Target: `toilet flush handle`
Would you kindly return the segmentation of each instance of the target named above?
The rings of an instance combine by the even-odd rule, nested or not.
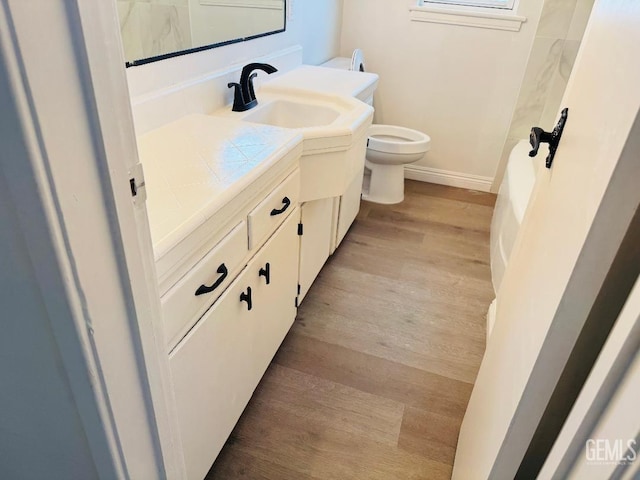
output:
[[[546,159],[546,168],[551,168],[552,163],[561,138],[568,115],[568,108],[564,108],[561,113],[561,117],[556,126],[552,132],[545,132],[542,128],[536,127],[532,127],[530,135],[530,143],[533,149],[529,153],[529,157],[534,157],[537,155],[539,148],[542,143],[549,143],[549,153]]]

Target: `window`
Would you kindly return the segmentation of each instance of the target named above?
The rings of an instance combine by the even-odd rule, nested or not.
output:
[[[517,6],[517,0],[417,0],[415,6],[410,7],[411,19],[413,21],[446,24],[479,28],[502,30],[518,32],[526,18],[515,13]]]

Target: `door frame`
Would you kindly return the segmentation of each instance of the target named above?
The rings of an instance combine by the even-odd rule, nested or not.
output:
[[[0,0],[0,67],[8,77],[9,89],[4,100],[16,108],[3,113],[8,124],[15,125],[26,145],[0,164],[5,177],[14,179],[7,194],[14,205],[33,266],[73,397],[100,478],[185,478],[185,470],[182,458],[161,319],[154,259],[144,201],[133,200],[129,182],[133,170],[139,164],[115,2],[96,2],[92,0],[62,0],[47,2],[26,2],[19,0]],[[43,243],[50,245],[52,254],[44,255]]]

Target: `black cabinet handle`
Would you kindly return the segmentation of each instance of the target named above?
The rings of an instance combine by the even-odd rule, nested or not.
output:
[[[260,269],[259,272],[259,276],[264,276],[266,281],[266,285],[270,285],[270,264],[268,261],[265,265],[265,267]]]
[[[223,262],[218,268],[216,272],[220,274],[220,277],[210,286],[202,285],[195,291],[195,296],[197,296],[209,293],[213,291],[221,285],[226,278],[228,274],[228,269]]]
[[[252,292],[251,287],[247,287],[247,292],[245,293],[241,293],[240,298],[241,302],[245,301],[247,304],[247,308],[249,312],[252,308]]]
[[[289,206],[290,206],[291,202],[289,198],[285,196],[282,200],[283,206],[281,209],[273,209],[270,213],[271,216],[274,216],[279,215],[285,212]]]

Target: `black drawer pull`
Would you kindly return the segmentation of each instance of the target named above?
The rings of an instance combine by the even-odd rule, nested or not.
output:
[[[265,267],[260,269],[259,272],[259,276],[264,276],[266,281],[266,285],[270,285],[270,263],[266,262]]]
[[[241,302],[245,301],[247,304],[247,308],[249,312],[252,308],[252,294],[251,287],[247,287],[247,292],[245,293],[241,293],[240,298]]]
[[[290,206],[291,202],[289,198],[285,196],[282,200],[283,206],[281,209],[273,209],[270,213],[271,216],[274,216],[279,215],[285,212],[289,206]]]
[[[228,274],[228,269],[223,262],[218,268],[216,272],[220,274],[220,277],[210,286],[202,285],[195,291],[195,296],[197,296],[209,293],[213,291],[221,285],[226,278]]]

